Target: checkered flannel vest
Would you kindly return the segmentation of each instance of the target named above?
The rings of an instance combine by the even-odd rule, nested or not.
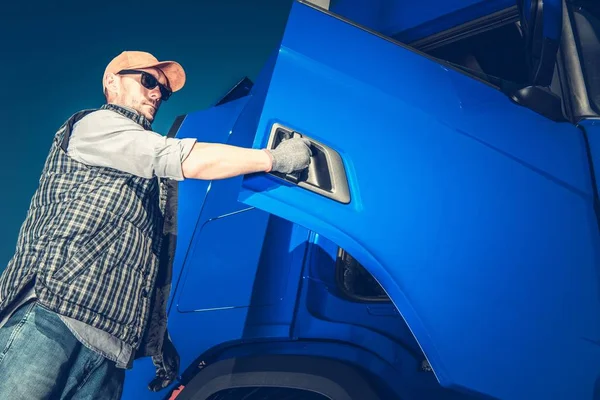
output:
[[[28,284],[34,281],[38,301],[51,310],[91,325],[113,335],[136,348],[140,345],[152,306],[153,290],[159,267],[166,190],[161,190],[162,180],[142,178],[110,168],[94,167],[77,162],[65,153],[73,124],[94,110],[85,110],[75,114],[64,123],[55,136],[27,215],[19,234],[15,254],[0,278],[0,313],[14,300]],[[108,104],[101,106],[126,116],[149,130],[150,126],[146,119],[117,106]]]

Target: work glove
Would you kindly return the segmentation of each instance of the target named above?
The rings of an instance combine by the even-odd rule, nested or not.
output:
[[[179,361],[180,363],[179,355],[166,331],[161,354],[151,358],[156,370],[156,377],[149,383],[148,388],[150,391],[157,392],[167,387],[177,378],[179,369]]]
[[[310,147],[311,143],[308,139],[297,137],[296,137],[282,141],[274,150],[268,150],[272,156],[272,172],[286,173],[287,174],[307,168],[310,163],[310,157],[313,155]]]

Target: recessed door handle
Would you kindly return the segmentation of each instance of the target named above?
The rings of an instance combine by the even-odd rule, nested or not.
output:
[[[273,172],[271,174],[306,189],[345,204],[350,203],[350,195],[348,182],[343,162],[338,152],[327,146],[301,133],[276,123],[272,127],[267,148],[272,149],[276,148],[282,141],[295,137],[303,137],[309,140],[311,144],[312,155],[309,167],[303,171],[299,171],[289,174],[284,174]]]

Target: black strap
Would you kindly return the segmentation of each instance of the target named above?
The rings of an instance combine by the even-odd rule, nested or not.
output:
[[[110,110],[118,113],[130,119],[141,126],[146,130],[151,130],[152,128],[151,123],[146,118],[131,111],[115,104],[103,104],[100,109]],[[70,117],[65,123],[65,129],[62,140],[61,147],[66,153],[74,124],[90,113],[99,110],[97,109],[87,109],[79,112]]]
[[[64,127],[64,131],[62,140],[61,147],[66,154],[72,130],[75,123],[90,113],[97,110],[91,109],[93,110],[84,110],[77,113],[72,116],[65,122]]]

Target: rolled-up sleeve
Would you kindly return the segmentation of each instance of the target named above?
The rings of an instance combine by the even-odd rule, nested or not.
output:
[[[69,142],[67,154],[77,161],[92,166],[108,167],[146,178],[151,178],[156,176],[178,180],[184,179],[181,165],[191,151],[196,140],[192,138],[179,139],[166,137],[152,131],[147,131],[131,120],[119,114],[109,110],[100,110],[87,115],[74,125]]]

